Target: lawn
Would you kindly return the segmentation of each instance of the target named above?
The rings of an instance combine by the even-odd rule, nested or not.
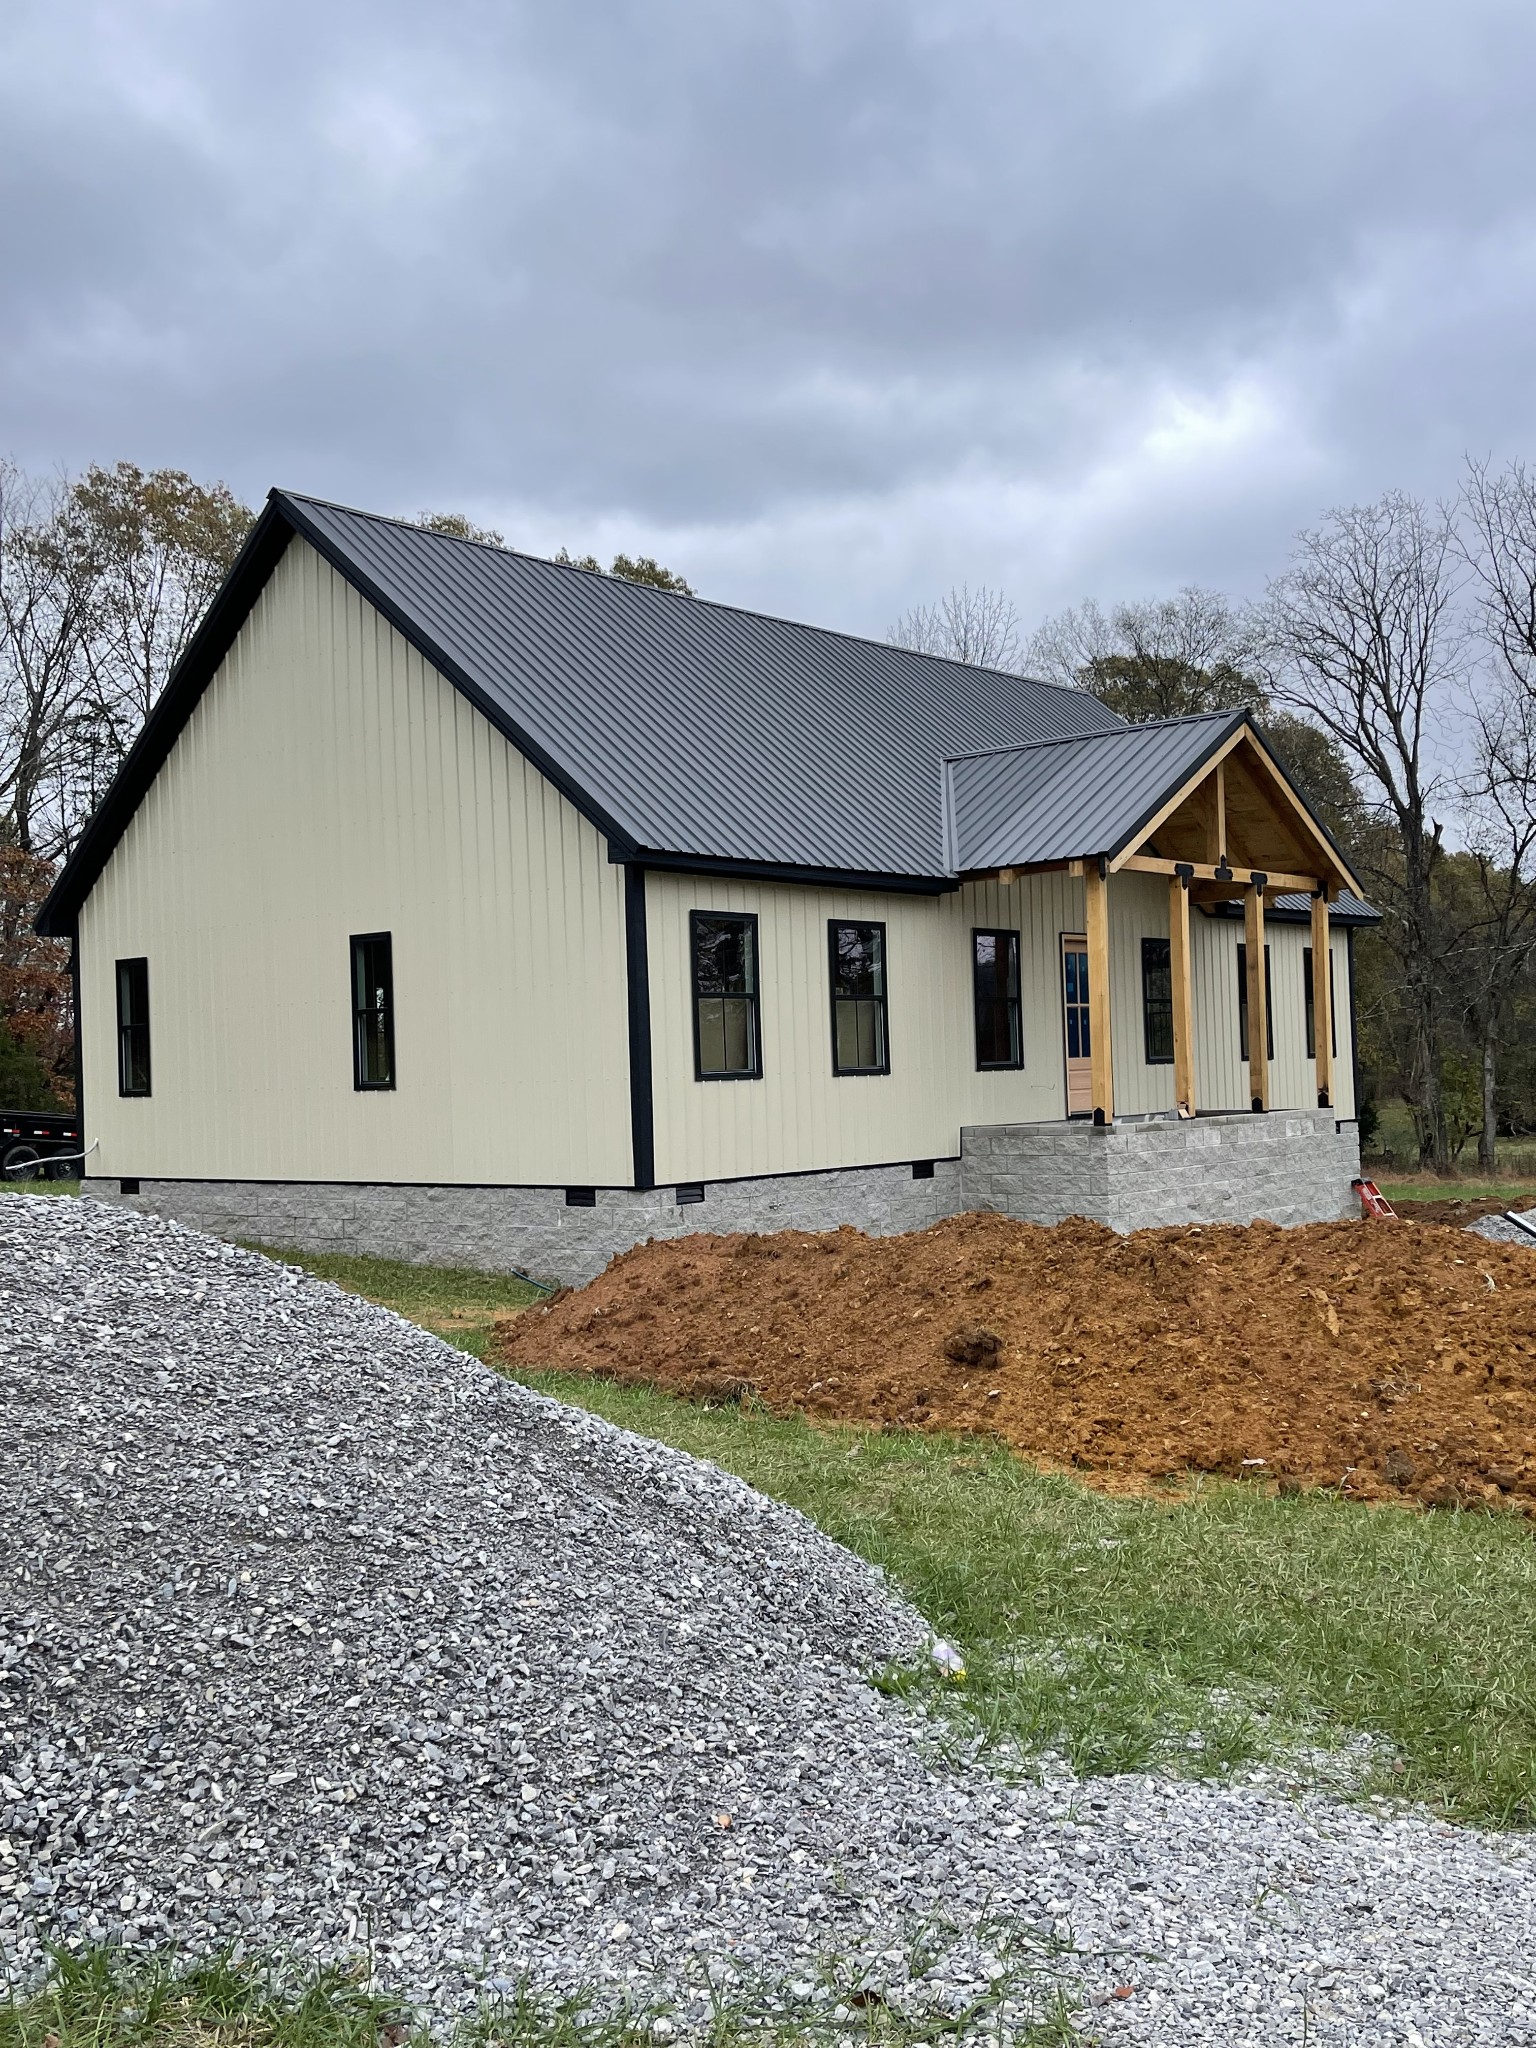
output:
[[[960,1727],[1037,1753],[1055,1749],[1083,1773],[1152,1768],[1207,1772],[1278,1757],[1304,1782],[1310,1745],[1344,1750],[1354,1738],[1373,1738],[1361,1766],[1364,1791],[1416,1797],[1457,1816],[1505,1826],[1536,1824],[1536,1541],[1527,1522],[1502,1514],[1367,1509],[1324,1493],[1277,1498],[1255,1486],[1205,1482],[1162,1498],[1110,1498],[1066,1476],[1040,1473],[989,1441],[815,1426],[730,1404],[708,1408],[582,1376],[536,1374],[527,1383],[637,1432],[706,1457],[804,1512],[832,1535],[889,1572],[940,1633],[963,1646],[970,1670],[965,1687],[945,1690]],[[528,1301],[531,1290],[496,1276],[282,1253],[484,1355],[496,1320]]]

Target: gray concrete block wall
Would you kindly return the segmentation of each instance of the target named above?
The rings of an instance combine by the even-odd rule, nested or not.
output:
[[[122,1195],[116,1180],[86,1180],[82,1194],[168,1217],[225,1238],[314,1252],[356,1254],[491,1271],[519,1270],[542,1280],[577,1286],[596,1276],[615,1255],[642,1241],[696,1232],[767,1232],[789,1228],[821,1231],[847,1224],[880,1236],[920,1229],[961,1208],[959,1161],[939,1160],[930,1179],[914,1179],[910,1164],[706,1184],[703,1203],[678,1204],[674,1187],[645,1192],[598,1189],[594,1207],[567,1207],[563,1189],[162,1180],[141,1179],[138,1194]]]
[[[967,1128],[961,1159],[936,1161],[932,1179],[914,1179],[908,1164],[706,1184],[703,1203],[678,1204],[674,1187],[645,1192],[599,1189],[593,1208],[565,1206],[564,1189],[142,1180],[137,1194],[122,1195],[116,1181],[87,1180],[83,1194],[170,1217],[223,1237],[308,1251],[360,1254],[492,1271],[518,1270],[547,1281],[579,1286],[597,1275],[615,1255],[646,1239],[707,1232],[822,1231],[848,1224],[878,1236],[912,1231],[968,1209],[984,1209],[1047,1225],[1080,1215],[1122,1231],[1182,1222],[1313,1222],[1359,1213],[1350,1182],[1359,1172],[1357,1130],[1321,1112],[1278,1112],[1183,1122],[1123,1122],[1101,1131],[1084,1122]]]
[[[1338,1124],[1328,1112],[1301,1111],[1170,1121],[1121,1122],[1100,1130],[1085,1122],[969,1128],[962,1133],[962,1194],[966,1208],[991,1209],[1027,1221],[1052,1225],[1076,1214],[1121,1231],[1179,1223],[1246,1223],[1263,1218],[1284,1226],[1359,1215],[1358,1198],[1350,1184],[1359,1173],[1358,1129],[1354,1123]]]

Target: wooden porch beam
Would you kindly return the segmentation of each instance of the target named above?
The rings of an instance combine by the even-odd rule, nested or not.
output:
[[[1143,854],[1134,854],[1123,861],[1118,871],[1145,873],[1174,877],[1186,871],[1193,881],[1231,881],[1233,895],[1245,892],[1254,874],[1263,872],[1269,893],[1303,893],[1314,895],[1323,884],[1323,878],[1305,874],[1256,870],[1245,868],[1230,869],[1223,875],[1218,864],[1184,862]]]
[[[1331,959],[1329,917],[1326,896],[1319,892],[1313,898],[1311,907],[1313,1019],[1317,1097],[1318,1108],[1332,1108],[1334,1089],[1332,1031]]]
[[[1176,1107],[1180,1115],[1192,1117],[1196,1114],[1189,886],[1186,878],[1176,876],[1169,881],[1170,960]]]
[[[1266,995],[1263,876],[1256,876],[1244,899],[1250,1107],[1255,1114],[1267,1111],[1269,1104],[1269,1079],[1267,1049],[1269,1024]]]
[[[1090,1068],[1094,1125],[1104,1126],[1114,1122],[1114,1101],[1111,1044],[1110,955],[1107,894],[1109,880],[1097,862],[1086,863],[1083,877],[1085,894],[1085,921],[1089,977]]]

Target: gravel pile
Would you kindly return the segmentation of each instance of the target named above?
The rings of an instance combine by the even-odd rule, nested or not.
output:
[[[1479,1219],[1468,1226],[1470,1230],[1492,1241],[1521,1244],[1536,1250],[1536,1236],[1504,1215],[1489,1215]],[[1513,1213],[1521,1216],[1532,1225],[1536,1225],[1536,1210]]]
[[[899,2003],[958,2007],[997,1974],[1011,1933],[1075,1943],[1061,1967],[1102,2042],[1530,2043],[1536,2018],[1536,1859],[1524,1844],[1277,1792],[1122,1780],[1013,1789],[939,1759],[923,1723],[864,1682],[872,1664],[927,1653],[923,1624],[877,1577],[798,1517],[710,1468],[525,1392],[393,1317],[332,1288],[172,1225],[86,1202],[4,1196],[0,1218],[0,1965],[27,1973],[50,1938],[288,1947],[307,1957],[372,1949],[382,1983],[444,2015],[520,1976],[679,2000],[682,2027],[706,1993],[753,1981],[800,2003],[869,1981]]]

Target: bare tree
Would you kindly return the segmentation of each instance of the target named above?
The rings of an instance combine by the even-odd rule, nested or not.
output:
[[[61,795],[67,776],[67,742],[80,708],[92,622],[90,566],[70,518],[68,486],[62,481],[39,482],[6,464],[0,467],[0,839],[27,853],[55,854],[68,831]]]
[[[895,645],[984,668],[1017,673],[1019,662],[1019,624],[1015,608],[1003,593],[983,585],[973,590],[967,583],[951,589],[935,606],[916,606],[900,617],[890,631],[890,638]]]
[[[145,471],[121,461],[110,470],[94,464],[70,490],[69,514],[92,568],[92,634],[86,651],[98,742],[110,771],[132,742],[238,552],[254,517],[221,482],[205,488],[178,470]]]
[[[1502,687],[1482,694],[1477,703],[1475,765],[1464,786],[1467,853],[1453,865],[1467,871],[1468,887],[1458,893],[1459,930],[1455,948],[1456,981],[1477,1036],[1482,1117],[1478,1148],[1479,1166],[1490,1171],[1496,1166],[1498,1057],[1516,993],[1536,958],[1536,698],[1506,677]]]
[[[1466,672],[1467,644],[1457,613],[1458,563],[1450,518],[1396,492],[1373,505],[1335,510],[1320,529],[1300,535],[1289,570],[1269,587],[1253,648],[1264,658],[1271,692],[1319,724],[1363,774],[1367,798],[1388,831],[1372,835],[1378,852],[1364,857],[1388,917],[1386,935],[1399,959],[1409,1034],[1406,1080],[1423,1162],[1445,1172],[1450,1164],[1441,1090],[1440,966],[1443,946],[1434,897],[1434,876],[1442,851],[1441,829],[1430,811],[1445,786],[1430,757],[1429,734],[1448,720],[1453,693]]]

